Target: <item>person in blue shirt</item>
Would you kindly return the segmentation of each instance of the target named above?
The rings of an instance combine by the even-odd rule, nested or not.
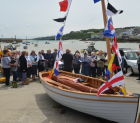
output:
[[[6,78],[6,82],[5,83],[7,87],[10,83],[10,64],[11,60],[8,54],[9,54],[9,51],[7,50],[3,50],[3,56],[1,60],[1,62],[3,70],[4,77]]]
[[[90,57],[89,57],[87,52],[85,50],[84,55],[85,56],[81,57],[82,67],[81,72],[83,75],[90,76]]]

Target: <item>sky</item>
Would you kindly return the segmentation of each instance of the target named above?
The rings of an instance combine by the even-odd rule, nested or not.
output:
[[[56,18],[64,17],[65,13],[59,11],[59,6],[58,2],[63,0],[0,0],[0,38],[11,38],[16,36],[18,38],[30,38],[48,36],[55,35],[58,31],[62,24],[56,22],[52,20]],[[72,3],[69,13],[64,31],[64,34],[68,33],[71,31],[77,31],[86,29],[97,28],[103,28],[103,20],[102,15],[101,2],[94,4],[93,0],[73,0]],[[113,16],[113,21],[114,25],[117,29],[118,27],[135,26],[140,26],[140,13],[139,15],[140,9],[140,0],[109,0],[109,1],[115,8],[124,10],[124,13],[120,15]],[[106,2],[107,4],[107,0],[105,0]]]

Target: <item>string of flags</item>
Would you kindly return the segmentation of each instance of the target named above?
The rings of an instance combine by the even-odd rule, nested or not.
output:
[[[65,16],[61,18],[53,19],[54,21],[58,22],[63,23],[63,24],[57,33],[55,37],[55,40],[59,40],[59,46],[55,62],[54,67],[54,74],[57,76],[59,73],[59,64],[63,54],[63,50],[62,43],[61,39],[63,35],[63,31],[65,26],[66,20],[68,15],[72,0],[64,0],[60,2],[59,1],[60,11],[61,12],[66,12]]]
[[[97,95],[99,96],[99,95],[108,90],[111,88],[118,86],[124,86],[124,77],[121,66],[122,60],[119,50],[117,42],[116,33],[115,29],[113,25],[112,16],[123,13],[123,10],[118,10],[113,6],[109,3],[107,5],[107,9],[106,13],[108,17],[108,19],[105,29],[103,33],[105,37],[111,38],[113,40],[111,49],[112,51],[112,56],[110,61],[108,65],[108,69],[106,71],[106,75],[108,79],[108,81],[104,83],[104,84],[99,87]],[[95,3],[101,1],[99,0],[94,0]],[[110,77],[111,73],[114,76]],[[126,91],[122,91],[125,92],[122,94],[126,94]]]
[[[118,10],[109,3],[108,2],[107,9],[106,13],[109,18],[107,22],[106,27],[104,31],[104,36],[107,37],[112,38],[113,40],[112,46],[112,50],[113,54],[109,64],[108,68],[106,72],[106,74],[108,77],[108,81],[103,84],[103,85],[99,87],[97,95],[99,95],[106,91],[107,90],[116,86],[124,85],[124,78],[123,73],[121,67],[121,55],[120,55],[117,42],[115,29],[113,25],[112,16],[123,13],[123,10]],[[68,13],[69,13],[69,11],[72,0],[64,0],[60,2],[59,1],[60,11],[61,12],[67,12],[66,15],[62,18],[60,18],[54,19],[54,21],[63,23],[62,27],[59,30],[56,36],[55,35],[55,40],[62,40],[61,39],[63,35],[63,32],[65,25]],[[55,63],[54,68],[54,74],[57,75],[59,74],[59,61],[61,60],[63,52],[62,46],[62,42],[60,41],[59,42],[59,49],[57,54]],[[102,0],[93,0],[95,4]],[[113,74],[114,74],[111,78],[110,76],[111,72]]]
[[[63,25],[59,30],[55,37],[55,40],[60,40],[63,35],[63,31],[65,26],[66,20],[68,15],[72,0],[64,0],[60,2],[59,1],[60,11],[61,12],[67,12],[64,17],[55,19],[52,19],[57,22],[63,23]]]

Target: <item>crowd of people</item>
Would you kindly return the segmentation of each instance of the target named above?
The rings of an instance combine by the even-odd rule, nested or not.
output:
[[[3,55],[1,59],[1,63],[3,71],[3,75],[5,76],[6,80],[6,85],[9,85],[10,83],[10,78],[11,74],[13,76],[13,80],[11,80],[15,82],[20,81],[23,83],[21,84],[27,84],[27,78],[32,78],[30,79],[35,80],[37,76],[38,78],[38,73],[42,71],[47,71],[53,69],[54,67],[55,62],[58,51],[55,48],[53,52],[50,51],[52,50],[47,50],[47,52],[46,52],[43,50],[42,50],[37,53],[35,51],[31,51],[31,53],[29,53],[25,51],[20,52],[16,51],[3,50]],[[69,72],[73,72],[78,74],[82,74],[87,76],[103,78],[104,79],[106,79],[106,73],[108,65],[107,58],[107,53],[100,50],[100,51],[88,53],[87,51],[83,51],[82,53],[79,51],[77,50],[73,55],[69,49],[66,49],[65,53],[62,55],[62,59],[61,60],[63,64],[59,65],[61,66],[60,69]],[[124,66],[125,62],[122,62],[122,66],[124,69]],[[122,56],[122,60],[123,58],[123,53],[120,52]]]
[[[1,64],[3,69],[3,73],[6,79],[6,80],[5,84],[8,85],[10,84],[10,78],[11,74],[13,77],[13,81],[18,82],[16,81],[21,81],[23,85],[24,84],[27,84],[26,78],[32,78],[32,80],[35,80],[38,75],[39,72],[43,71],[47,71],[53,68],[55,61],[57,53],[57,49],[53,49],[55,50],[52,53],[50,49],[45,53],[44,49],[37,53],[34,51],[33,51],[29,54],[28,52],[24,51],[20,52],[14,51],[5,50],[3,51],[3,55],[1,59]],[[85,51],[82,53],[81,53],[78,51],[76,51],[73,55],[69,49],[67,49],[65,53],[62,55],[62,59],[61,60],[63,64],[63,67],[61,67],[62,70],[70,72],[80,73],[87,76],[96,77],[104,77],[105,75],[105,70],[107,67],[106,53],[105,53],[102,51],[95,52],[91,52],[90,54]]]

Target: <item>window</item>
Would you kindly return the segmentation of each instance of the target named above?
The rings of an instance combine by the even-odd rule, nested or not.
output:
[[[138,57],[137,52],[125,52],[125,56],[127,60],[137,60]]]

